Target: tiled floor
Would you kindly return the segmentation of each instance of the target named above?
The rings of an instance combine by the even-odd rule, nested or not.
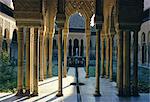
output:
[[[15,97],[14,94],[6,93],[0,93],[0,102],[18,102],[22,101],[31,102],[68,102],[77,102],[77,95],[79,95],[76,90],[76,86],[69,85],[71,84],[69,83],[75,82],[75,70],[74,68],[70,68],[68,72],[68,74],[67,78],[63,78],[63,92],[64,96],[59,98],[56,97],[58,86],[58,78],[56,77],[54,77],[50,79],[48,79],[42,82],[39,82],[39,96],[30,98],[26,97]],[[93,94],[95,90],[95,79],[96,78],[92,77],[88,79],[85,79],[85,73],[84,68],[78,68],[79,74],[79,82],[81,82],[85,84],[85,85],[78,87],[80,88],[80,92],[81,100],[83,102],[150,102],[150,94],[140,94],[140,97],[135,97],[125,98],[119,97],[115,94],[117,94],[117,90],[114,82],[109,82],[109,80],[105,79],[100,79],[100,85],[101,95],[103,96],[98,97],[94,97]]]

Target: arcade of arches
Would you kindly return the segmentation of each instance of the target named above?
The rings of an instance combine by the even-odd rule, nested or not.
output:
[[[18,49],[18,76],[17,95],[23,95],[23,57],[25,52],[26,60],[26,79],[25,83],[26,95],[32,94],[34,96],[38,95],[38,81],[46,79],[46,73],[48,72],[49,77],[52,77],[52,58],[53,52],[52,50],[57,41],[53,40],[55,29],[55,24],[56,22],[58,33],[58,41],[56,47],[58,47],[58,80],[59,84],[57,96],[62,96],[62,76],[67,77],[67,44],[70,44],[70,49],[71,49],[73,43],[75,48],[72,48],[74,50],[79,47],[79,41],[77,40],[67,42],[68,35],[69,29],[69,20],[71,15],[75,13],[81,13],[85,18],[86,50],[86,78],[88,78],[89,68],[89,61],[90,39],[90,22],[91,18],[95,13],[96,45],[96,80],[95,91],[94,95],[100,96],[100,69],[101,71],[101,76],[108,78],[112,81],[112,60],[113,38],[116,34],[117,38],[117,78],[118,96],[129,96],[133,95],[137,97],[138,93],[137,85],[138,81],[138,31],[140,30],[142,11],[143,13],[143,0],[87,0],[14,0],[14,7],[15,17],[18,29],[17,31]],[[130,63],[131,65],[130,56],[130,38],[131,30],[133,33],[134,42],[133,55],[133,64],[134,68],[133,75],[134,77],[132,89],[130,83]],[[24,39],[26,43],[26,51],[24,52],[23,48]],[[104,69],[104,65],[105,53],[106,53],[106,69]],[[62,68],[62,54],[64,54],[64,64]],[[76,54],[69,50],[69,55]],[[49,63],[48,70],[46,69],[47,65],[47,58]],[[27,34],[24,38],[24,31]],[[64,53],[62,53],[62,49],[64,49]],[[80,51],[80,55],[82,55],[82,51]],[[106,45],[106,52],[104,49]],[[100,44],[101,46],[101,53],[100,50]],[[82,39],[80,43],[83,43]],[[101,62],[99,61],[101,56]],[[38,76],[38,71],[39,70],[39,75]]]

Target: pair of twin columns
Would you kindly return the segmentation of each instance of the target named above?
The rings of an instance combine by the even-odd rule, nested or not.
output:
[[[130,59],[130,33],[131,35],[130,30],[121,30],[117,31],[117,43],[118,47],[117,64],[117,79],[118,95],[121,96],[131,96],[131,92],[130,79],[131,76],[129,75],[131,74],[130,71],[131,70],[130,67],[131,62]],[[104,45],[105,47],[104,43],[105,43],[104,37],[102,34],[101,37],[101,73],[102,77],[110,78],[110,81],[112,81],[113,67],[113,59],[112,55],[113,45],[113,35],[115,34],[110,34],[112,35],[106,36],[106,71],[104,68]],[[135,29],[134,33],[133,38],[134,36],[134,52],[133,59],[134,57],[133,66],[133,80],[132,95],[137,96],[138,96],[138,54],[138,33]],[[99,67],[98,69],[99,63],[100,54],[99,49],[100,43],[97,39],[96,51],[96,87],[96,92],[95,90],[96,95],[100,95],[99,90]],[[99,39],[99,35],[97,34],[96,33],[96,38]],[[98,34],[98,31],[97,32]]]

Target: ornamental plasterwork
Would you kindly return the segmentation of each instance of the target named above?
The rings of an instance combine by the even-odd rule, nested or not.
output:
[[[95,0],[66,0],[65,11],[67,16],[69,16],[77,12],[79,12],[86,17],[92,17],[93,14],[95,14],[95,7],[96,3],[95,5]]]

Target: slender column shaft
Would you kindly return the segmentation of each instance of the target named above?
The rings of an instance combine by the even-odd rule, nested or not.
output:
[[[105,42],[104,37],[101,37],[101,72],[102,78],[103,78],[105,74],[104,63],[104,40]]]
[[[90,52],[89,54],[90,50],[90,19],[88,18],[87,17],[86,22],[85,32],[86,34],[86,78],[90,77],[89,76],[89,56]]]
[[[2,29],[0,27],[0,54],[2,50]]]
[[[106,78],[108,78],[109,74],[109,65],[110,63],[109,64],[110,57],[109,53],[110,55],[110,48],[109,50],[110,44],[110,40],[108,36],[106,39],[106,45],[107,43],[106,48]]]
[[[100,33],[98,29],[96,32],[96,83],[95,94],[93,95],[99,96],[100,94],[99,82],[100,82],[99,78],[100,68]]]
[[[68,76],[67,75],[67,35],[64,35],[64,77]]]
[[[30,28],[30,84],[31,88],[30,86],[30,91],[33,92],[33,78],[34,80],[33,76],[34,62],[34,28],[32,28],[34,27]]]
[[[134,68],[133,73],[133,94],[134,96],[138,96],[139,95],[138,92],[138,33],[139,32],[135,31],[134,36],[134,57],[133,55],[134,59],[133,64],[133,70]]]
[[[2,32],[0,30],[0,54],[2,51]]]
[[[26,28],[26,95],[29,95],[30,93],[30,28]]]
[[[124,33],[123,37],[124,35],[123,39],[124,37],[123,42],[123,50],[124,48],[123,57],[123,64],[124,62],[123,67],[123,89],[124,93],[123,91],[124,96],[130,96],[130,33],[127,29],[126,31],[124,31],[123,35]]]
[[[39,35],[38,30],[37,28],[34,28],[34,66],[33,75],[34,79],[33,84],[33,96],[37,96],[38,94],[38,57],[39,59],[38,52],[38,37],[39,37],[38,33]]]
[[[17,90],[17,94],[15,95],[19,96],[23,94],[23,66],[24,68],[23,63],[24,49],[24,39],[23,28],[19,28],[18,31],[18,77]]]
[[[90,42],[90,31],[86,31],[87,35],[86,33],[86,78],[90,77],[89,76],[89,56]]]
[[[117,42],[118,46],[118,52],[117,65],[117,76],[118,90],[119,91],[118,94],[120,96],[124,95],[123,94],[123,33],[120,29],[120,31],[117,31],[117,40],[118,44]]]
[[[51,33],[49,36],[49,68],[48,73],[49,77],[52,77],[52,58],[53,44],[53,37]]]
[[[110,35],[110,81],[112,81],[113,69],[113,37],[114,36]]]
[[[74,50],[73,51],[74,45],[74,40],[72,40],[72,56],[75,56],[73,54],[75,53],[73,52]]]
[[[63,96],[62,89],[62,28],[59,28],[58,33],[58,94],[55,96]]]
[[[43,35],[43,31],[41,31],[40,34],[40,81],[43,81],[44,79],[43,65],[43,58],[44,52],[43,54],[44,50],[43,51],[44,46]]]
[[[47,75],[47,35],[45,33],[44,40],[44,60],[43,69],[44,75],[44,79],[46,79]]]

